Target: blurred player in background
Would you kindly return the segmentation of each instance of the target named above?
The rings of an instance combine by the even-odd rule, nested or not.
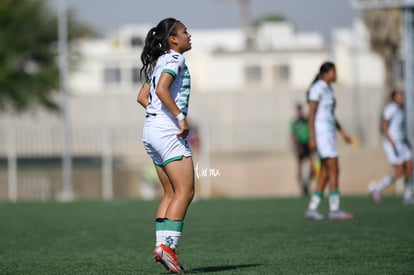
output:
[[[381,125],[381,130],[384,138],[383,145],[388,161],[393,167],[393,172],[385,177],[377,183],[371,183],[369,187],[370,192],[374,201],[378,204],[381,202],[381,192],[402,176],[404,176],[404,191],[403,200],[405,204],[414,204],[413,191],[413,185],[412,154],[411,149],[406,135],[405,124],[404,99],[403,92],[396,90],[391,93],[391,100],[385,107],[383,111]]]
[[[295,119],[291,122],[290,126],[291,130],[291,138],[294,148],[297,161],[297,177],[299,186],[303,197],[307,197],[309,195],[310,185],[315,173],[314,172],[314,165],[311,152],[309,148],[309,133],[308,118],[304,114],[302,104],[298,103],[296,106],[296,115]]]
[[[145,75],[146,80],[138,94],[137,100],[146,110],[146,118],[143,131],[143,143],[148,154],[152,159],[164,192],[156,213],[155,227],[156,231],[156,242],[154,252],[154,259],[162,264],[170,271],[177,274],[183,274],[183,267],[178,261],[176,250],[180,239],[187,210],[194,196],[194,168],[191,151],[187,141],[187,136],[190,130],[187,120],[187,116],[191,85],[189,71],[186,65],[183,53],[191,49],[190,35],[183,23],[173,18],[166,18],[148,32],[141,58],[143,65],[140,73]]]
[[[315,190],[312,194],[308,208],[305,214],[305,218],[319,220],[325,217],[317,210],[322,200],[325,187],[329,184],[329,219],[352,219],[353,215],[340,209],[339,174],[338,153],[336,141],[336,132],[338,131],[342,136],[346,143],[350,144],[352,139],[341,126],[334,114],[336,103],[331,83],[336,81],[336,69],[334,64],[330,62],[325,62],[321,67],[308,93],[309,111],[308,120],[310,132],[310,139],[309,146],[311,150],[317,150],[321,161],[321,168]]]

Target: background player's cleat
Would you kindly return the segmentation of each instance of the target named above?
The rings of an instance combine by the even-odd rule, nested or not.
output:
[[[346,220],[353,219],[354,217],[354,215],[341,210],[337,210],[339,211],[330,211],[329,214],[329,219],[334,220]]]
[[[305,213],[305,218],[307,219],[320,220],[324,219],[324,216],[316,210],[307,210]]]
[[[372,198],[376,204],[380,204],[381,202],[381,195],[379,191],[377,190],[376,189],[376,182],[372,181],[373,182],[370,182],[368,186],[368,190]]]
[[[161,246],[156,247],[154,250],[154,257],[155,261],[159,262],[164,265],[165,268],[173,273],[178,274],[184,274],[184,269],[181,264],[178,263],[178,257],[175,252],[174,250],[163,244],[161,244]]]
[[[379,191],[374,190],[371,192],[371,196],[374,201],[376,204],[380,204],[381,202],[381,195]]]

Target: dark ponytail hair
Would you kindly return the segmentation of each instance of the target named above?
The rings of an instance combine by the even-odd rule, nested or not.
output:
[[[157,26],[150,29],[147,35],[145,40],[145,44],[141,56],[141,61],[143,65],[140,71],[140,77],[142,80],[144,76],[147,81],[147,79],[149,74],[153,69],[158,58],[162,55],[169,50],[169,46],[168,41],[169,36],[176,34],[176,24],[178,20],[171,18],[166,18],[159,22]]]
[[[332,69],[335,68],[335,64],[331,62],[326,62],[322,64],[317,75],[316,76],[311,85],[312,85],[318,80],[322,77],[322,75],[328,72]]]
[[[332,69],[335,68],[335,64],[332,62],[324,62],[321,66],[318,73],[315,77],[310,86],[310,87],[319,80],[322,76],[324,74],[328,72]],[[306,93],[307,99],[308,103],[309,101],[309,96],[310,88],[309,88]]]

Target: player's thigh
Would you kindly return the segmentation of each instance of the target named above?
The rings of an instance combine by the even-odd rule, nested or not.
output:
[[[173,161],[167,164],[165,168],[169,178],[173,186],[176,193],[183,192],[191,192],[194,188],[194,169],[192,157],[184,157],[179,160]]]
[[[333,158],[328,158],[327,160],[327,164],[329,173],[335,173],[335,174],[339,173],[339,171],[338,158],[336,157],[331,157]]]

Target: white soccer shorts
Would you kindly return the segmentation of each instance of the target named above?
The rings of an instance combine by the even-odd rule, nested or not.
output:
[[[402,142],[397,142],[396,147],[397,148],[394,148],[388,139],[384,139],[383,146],[388,160],[391,165],[399,165],[411,159],[411,151],[407,144]]]
[[[173,161],[182,159],[184,157],[188,157],[192,156],[190,148],[186,139],[175,136],[180,130],[179,126],[169,117],[148,116],[144,124],[142,139],[146,152],[152,159],[155,165],[162,167]]]
[[[316,131],[316,140],[317,150],[319,155],[321,159],[330,158],[334,158],[338,157],[338,153],[336,141],[336,133],[332,132],[334,133],[329,132],[319,133],[322,131]]]

